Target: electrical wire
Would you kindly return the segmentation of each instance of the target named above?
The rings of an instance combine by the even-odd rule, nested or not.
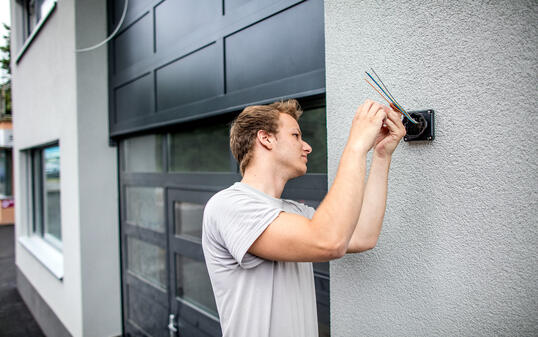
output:
[[[384,83],[378,74],[377,74],[373,68],[371,68],[371,69],[373,73],[378,79],[388,94],[389,98],[391,98],[391,100],[397,103],[396,99],[394,97]]]
[[[401,106],[394,100],[387,93],[371,75],[367,72],[365,72],[383,92],[389,99],[409,120],[415,124],[417,124],[417,123]]]
[[[376,88],[365,78],[364,79],[383,99],[389,103],[390,107],[395,111],[400,113],[405,116],[405,114],[397,107],[390,101]]]
[[[392,105],[392,102],[387,99],[378,89],[365,78],[363,79],[380,95],[383,99],[389,103],[389,105]],[[397,110],[401,112],[398,108]]]
[[[110,41],[117,34],[119,30],[122,25],[125,18],[128,6],[128,0],[125,0],[124,9],[122,15],[118,24],[116,28],[111,34],[110,36],[103,41],[93,46],[86,48],[80,49],[76,49],[76,52],[84,52],[93,50],[98,48]]]
[[[387,93],[383,88],[368,72],[365,72],[372,80],[378,87],[398,109],[399,110],[404,114],[406,118],[414,124],[418,124],[418,122],[413,119],[396,101],[392,96],[392,95],[387,94]],[[367,81],[369,84],[373,86],[372,84]],[[382,95],[385,100],[387,99]]]
[[[392,103],[391,106],[392,108],[395,105],[398,107],[398,111],[399,110],[407,116],[410,116],[401,106],[397,101],[384,83],[380,77],[375,71],[372,67],[371,69],[372,71],[379,81],[386,91],[389,97],[394,103],[394,105]],[[415,122],[414,124],[418,124],[414,119],[410,118],[407,118],[411,120],[409,121]]]
[[[404,111],[403,107],[402,109],[401,107],[392,96],[393,95],[387,94],[387,93],[371,75],[367,72],[366,73],[374,82],[385,94],[400,110]]]

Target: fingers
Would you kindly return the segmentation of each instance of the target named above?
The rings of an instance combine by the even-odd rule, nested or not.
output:
[[[364,112],[368,112],[370,111],[372,106],[375,104],[376,104],[376,102],[368,99],[366,100],[365,101],[363,105],[364,109],[363,110]]]
[[[372,116],[381,117],[382,119],[386,118],[387,111],[387,107],[377,102],[370,100],[366,100],[364,104],[364,110],[366,114]]]
[[[387,119],[385,122],[386,125],[389,130],[393,132],[396,131],[400,130],[397,124],[392,120],[388,118]]]
[[[399,112],[392,109],[390,109],[387,113],[387,118],[392,120],[394,122],[398,124],[399,121],[401,124],[401,115]],[[403,124],[402,125],[403,127]]]
[[[386,119],[387,119],[388,110],[391,110],[382,104],[376,103],[372,106],[372,109],[375,109],[375,116],[381,120],[382,121],[384,121]]]
[[[396,112],[401,114],[401,113],[398,108],[397,108],[395,104],[391,103],[390,104],[391,109],[395,111]]]
[[[391,110],[390,108],[377,102],[368,99],[357,109],[355,117],[357,119],[361,119],[367,117],[374,120],[378,122],[384,121],[387,117]]]
[[[356,112],[356,116],[360,115],[367,114],[371,107],[375,102],[371,100],[367,99],[364,103],[359,106]]]
[[[402,137],[406,134],[406,131],[404,126],[400,118],[400,114],[394,111],[390,111],[387,116],[388,117],[385,121],[385,123],[390,130],[390,131],[395,133]]]

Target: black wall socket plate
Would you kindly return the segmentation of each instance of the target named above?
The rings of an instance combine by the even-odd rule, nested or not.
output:
[[[434,110],[430,109],[431,110],[412,111],[408,111],[409,114],[418,124],[413,123],[404,117],[403,122],[407,133],[404,137],[404,141],[408,142],[413,141],[430,141],[434,140],[435,136],[435,127]]]

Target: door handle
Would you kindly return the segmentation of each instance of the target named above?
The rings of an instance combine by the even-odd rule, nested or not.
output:
[[[168,327],[170,337],[179,337],[177,333],[178,331],[177,326],[175,323],[175,316],[174,314],[170,314],[169,317],[169,322],[167,327]]]

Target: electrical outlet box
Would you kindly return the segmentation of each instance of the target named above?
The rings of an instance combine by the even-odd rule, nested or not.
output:
[[[419,123],[415,124],[404,117],[403,122],[407,133],[404,137],[404,141],[408,142],[413,141],[430,141],[434,140],[435,136],[434,121],[435,123],[434,114],[434,110],[430,110],[414,111],[408,111],[409,115],[416,121]]]

